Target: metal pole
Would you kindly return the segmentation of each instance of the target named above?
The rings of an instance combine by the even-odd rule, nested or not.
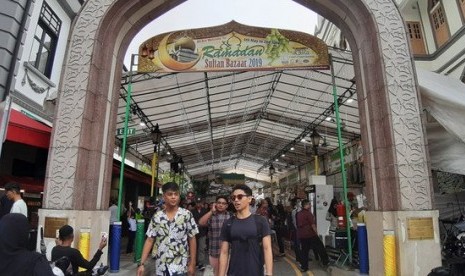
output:
[[[126,151],[126,147],[128,131],[128,124],[129,118],[130,106],[132,87],[132,69],[134,65],[135,54],[132,54],[131,59],[131,63],[129,73],[128,89],[127,90],[126,105],[124,125],[123,141],[122,146],[121,164],[120,169],[119,187],[118,196],[118,219],[120,219],[121,215],[122,194],[123,186],[124,171],[125,163]]]
[[[157,185],[155,187],[155,199],[158,198],[159,193],[159,189]],[[157,162],[156,173],[156,177],[155,179],[157,180],[159,172],[159,167]],[[160,144],[162,143],[158,143],[157,153],[160,152]]]
[[[154,150],[152,162],[152,174],[151,191],[150,196],[153,197],[154,195],[154,188],[157,177],[158,167],[158,159],[157,144],[154,145]]]
[[[346,225],[347,233],[347,241],[348,246],[349,258],[350,263],[352,263],[352,247],[351,230],[349,226],[350,214],[350,209],[348,200],[347,195],[347,181],[344,160],[343,150],[342,143],[341,126],[339,110],[339,104],[338,100],[337,89],[335,81],[334,70],[332,56],[329,56],[332,81],[334,102],[336,118],[338,141],[339,150],[341,167],[341,171],[343,183],[344,203],[346,211],[346,215],[347,227]]]
[[[315,170],[314,175],[319,175],[319,164],[318,155],[316,151],[315,150],[314,160],[315,164],[314,168],[315,166]]]

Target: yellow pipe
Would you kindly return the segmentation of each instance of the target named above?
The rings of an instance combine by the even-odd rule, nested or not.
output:
[[[84,259],[89,260],[90,242],[90,229],[82,229],[80,230],[79,245],[79,250],[81,253]],[[80,267],[79,269],[80,273],[81,271],[85,271],[86,269]]]
[[[388,276],[396,276],[397,274],[396,263],[396,242],[395,238],[394,231],[385,231],[384,236],[383,242],[384,244],[384,265],[385,275]]]

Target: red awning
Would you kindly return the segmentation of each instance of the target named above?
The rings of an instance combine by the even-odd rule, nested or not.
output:
[[[30,145],[35,147],[44,148],[49,148],[51,132],[51,127],[43,124],[33,119],[32,119],[18,111],[11,109],[6,139],[10,141]]]

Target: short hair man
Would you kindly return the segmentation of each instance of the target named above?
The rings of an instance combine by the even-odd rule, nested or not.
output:
[[[252,191],[247,185],[241,184],[234,187],[231,196],[231,200],[236,211],[236,215],[230,218],[223,224],[220,237],[221,245],[219,263],[219,275],[271,275],[273,271],[273,261],[271,241],[271,230],[268,222],[264,217],[250,213],[250,204],[252,197]],[[265,274],[263,270],[263,265],[265,265]]]
[[[19,184],[11,182],[5,185],[5,189],[6,195],[8,199],[14,202],[10,210],[10,213],[20,213],[27,217],[28,217],[28,211],[27,206],[25,202],[21,197]]]
[[[198,231],[197,225],[191,212],[179,206],[180,200],[179,186],[173,182],[168,182],[162,186],[163,197],[165,204],[165,208],[156,212],[153,216],[146,232],[147,238],[144,245],[140,263],[137,273],[140,276],[144,275],[145,263],[152,248],[154,243],[156,244],[155,257],[155,267],[157,276],[170,275],[195,275],[196,255],[196,235]]]
[[[214,271],[214,276],[219,276],[219,263],[220,247],[221,243],[220,239],[220,235],[222,227],[225,221],[229,219],[231,215],[227,210],[228,204],[228,200],[227,196],[220,195],[216,197],[216,202],[212,204],[210,211],[205,214],[200,218],[199,223],[200,226],[208,226],[209,250],[209,261]]]
[[[79,250],[71,247],[71,245],[74,240],[74,232],[73,228],[69,225],[63,225],[59,230],[59,239],[58,244],[52,249],[51,256],[52,261],[55,261],[65,256],[69,258],[72,266],[73,274],[74,275],[78,273],[78,268],[81,267],[90,271],[91,271],[100,259],[103,252],[102,253],[103,248],[107,245],[107,241],[105,237],[102,237],[97,251],[94,255],[91,261],[88,261],[84,258]]]
[[[318,235],[317,230],[315,219],[313,215],[310,210],[311,205],[308,199],[304,199],[302,202],[302,210],[298,212],[296,216],[297,226],[297,235],[300,241],[301,245],[300,259],[301,267],[301,271],[305,273],[308,269],[309,251],[312,247],[317,256],[318,255],[322,263],[323,268],[327,266],[329,262],[328,256],[324,246]]]

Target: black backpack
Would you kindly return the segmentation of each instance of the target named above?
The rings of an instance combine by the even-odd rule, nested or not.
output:
[[[262,236],[263,228],[263,227],[261,223],[259,223],[258,216],[260,216],[256,214],[252,214],[256,226],[257,232],[256,238],[260,246],[262,243],[263,234]],[[232,216],[225,222],[226,226],[226,235],[227,239],[225,239],[229,242],[231,242],[231,233],[232,225],[236,219],[236,217],[234,216]]]
[[[73,275],[73,273],[72,266],[70,260],[67,256],[64,256],[50,263],[52,270],[55,274],[55,275],[59,275],[56,271],[57,267],[63,274],[63,275],[68,276]]]

